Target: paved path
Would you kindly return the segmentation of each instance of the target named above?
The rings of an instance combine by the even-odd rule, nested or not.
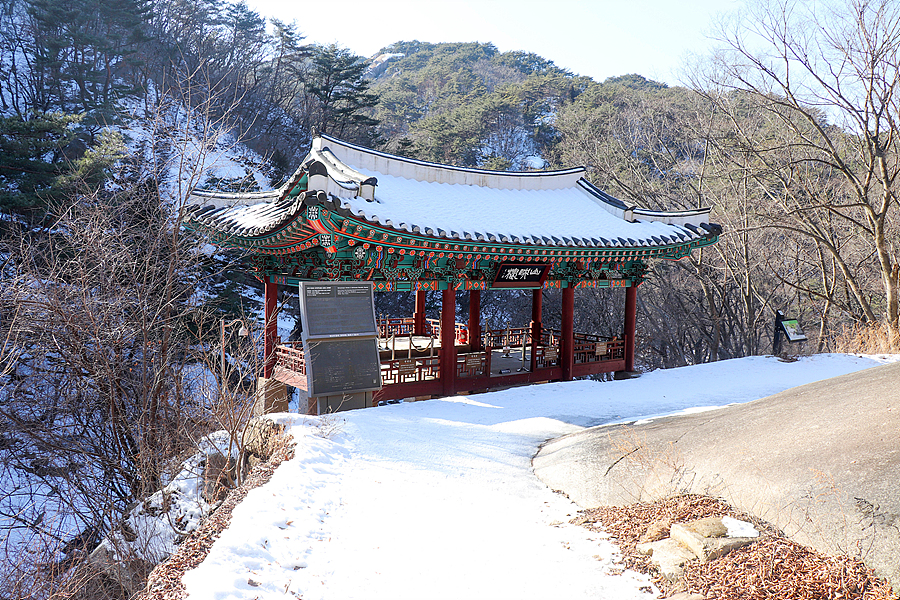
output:
[[[682,491],[720,495],[734,506],[772,522],[796,540],[827,553],[843,552],[861,557],[900,590],[900,362],[797,387],[763,399],[708,412],[668,417],[625,425],[599,426],[546,443],[533,462],[536,473],[550,488],[562,490],[583,507],[629,503]]]

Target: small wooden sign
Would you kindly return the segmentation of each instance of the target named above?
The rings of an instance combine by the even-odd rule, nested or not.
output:
[[[542,287],[551,267],[551,264],[535,263],[502,263],[492,284],[492,288],[515,288],[519,289],[540,288]]]
[[[544,350],[544,357],[545,361],[553,361],[557,360],[558,354],[557,349],[553,348],[548,348]]]
[[[595,355],[602,356],[607,354],[607,342],[597,342],[595,345]]]
[[[416,372],[416,359],[405,359],[401,360],[397,363],[397,369],[399,375],[410,375]]]
[[[481,368],[482,363],[482,359],[481,355],[477,355],[473,356],[465,356],[465,369],[476,369]]]

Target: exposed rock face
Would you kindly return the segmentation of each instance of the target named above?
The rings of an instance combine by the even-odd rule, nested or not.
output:
[[[227,458],[219,453],[208,454],[203,470],[203,482],[201,492],[205,501],[209,503],[214,504],[223,500],[235,480],[236,462],[233,458]]]
[[[202,444],[196,454],[182,464],[182,469],[167,486],[132,507],[120,527],[109,534],[91,554],[88,562],[91,567],[117,584],[130,595],[144,586],[144,578],[154,566],[174,552],[183,540],[210,518],[234,489],[238,481],[238,458],[231,435],[225,431],[212,434],[210,438],[218,435],[218,442]],[[286,450],[282,436],[286,428],[265,417],[250,419],[241,437],[242,453],[251,468]]]
[[[900,590],[900,494],[896,494],[900,460],[897,442],[900,420],[900,363],[894,363],[793,388],[767,398],[702,413],[677,415],[639,423],[596,427],[557,439],[544,445],[533,462],[537,476],[550,488],[561,490],[582,507],[619,506],[694,492],[721,498],[736,508],[771,523],[793,540],[826,554],[855,553],[858,547],[865,562]]]
[[[277,449],[279,437],[284,433],[284,426],[263,417],[255,417],[250,420],[245,429],[242,437],[243,451],[250,468],[269,459]]]

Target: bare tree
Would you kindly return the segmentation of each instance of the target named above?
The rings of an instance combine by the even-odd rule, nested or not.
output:
[[[889,0],[854,0],[846,4],[812,4],[789,2],[762,2],[752,6],[749,13],[721,26],[721,40],[725,46],[715,59],[693,76],[693,85],[731,121],[731,139],[719,145],[725,154],[750,158],[749,172],[759,197],[765,199],[766,210],[760,210],[766,227],[811,240],[812,253],[823,251],[828,259],[818,261],[822,286],[818,296],[833,306],[834,294],[829,272],[833,266],[858,307],[859,317],[870,324],[883,320],[896,335],[898,324],[897,206],[896,182],[900,169],[900,123],[897,119],[900,106],[900,6]],[[869,274],[881,281],[873,287]]]

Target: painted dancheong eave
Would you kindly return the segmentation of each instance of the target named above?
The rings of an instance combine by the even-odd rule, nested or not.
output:
[[[258,257],[288,257],[321,252],[325,261],[343,261],[337,271],[317,272],[318,277],[390,279],[393,271],[403,279],[470,279],[491,278],[483,264],[516,261],[557,263],[551,279],[606,280],[597,270],[623,269],[630,280],[640,277],[639,263],[648,258],[679,259],[695,248],[715,243],[722,228],[708,223],[709,209],[671,212],[653,211],[625,204],[584,180],[582,168],[548,172],[503,173],[438,165],[377,152],[324,136],[316,138],[309,154],[292,178],[277,190],[246,195],[200,191],[193,193],[191,224],[206,231],[221,246],[243,249]],[[263,271],[283,271],[292,264],[273,265],[270,261]],[[287,276],[304,278],[296,269]]]

